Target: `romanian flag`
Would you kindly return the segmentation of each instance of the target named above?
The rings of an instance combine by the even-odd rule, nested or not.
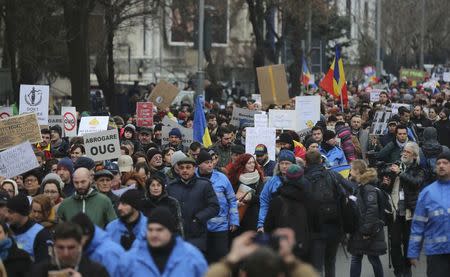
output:
[[[340,98],[342,95],[342,99],[344,106],[348,106],[348,101],[347,88],[344,70],[343,63],[340,51],[338,44],[335,51],[335,57],[331,65],[329,70],[325,76],[320,83],[319,86],[327,92],[331,94],[335,98]]]
[[[301,81],[303,85],[303,86],[307,87],[309,84],[311,80],[311,75],[307,66],[306,60],[305,59],[303,55],[302,62],[302,76]]]
[[[207,148],[211,146],[212,146],[212,143],[209,133],[205,116],[203,110],[203,101],[201,101],[201,97],[199,96],[198,96],[195,101],[195,109],[194,113],[193,136],[194,141],[196,141],[203,144],[203,146]]]

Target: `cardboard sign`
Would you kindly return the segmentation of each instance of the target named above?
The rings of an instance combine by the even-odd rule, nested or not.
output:
[[[177,127],[167,126],[163,126],[161,131],[162,135],[162,145],[166,145],[169,144],[169,132],[174,128],[179,128],[181,132],[182,136],[182,142],[183,146],[188,147],[192,144],[193,140],[193,129],[191,128]]]
[[[26,114],[15,116],[0,120],[0,150],[2,150],[19,144],[24,142],[28,140],[31,143],[38,143],[42,141],[40,129],[37,119],[36,113],[29,113],[31,114]]]
[[[73,137],[77,136],[77,125],[76,108],[74,107],[62,107],[62,111],[61,112],[63,119],[63,123],[65,135],[68,137]]]
[[[49,97],[49,86],[35,85],[20,85],[20,95],[19,110],[19,114],[28,113],[36,113],[40,125],[48,125]]]
[[[288,90],[288,86],[284,64],[274,65],[260,67],[257,68],[257,72],[258,84],[262,100],[262,104],[265,105],[274,104],[281,105],[290,103],[290,100]]]
[[[93,133],[104,131],[106,131],[108,127],[109,121],[109,117],[107,116],[89,116],[87,117],[82,117],[80,123],[79,131],[78,132],[78,136],[83,136],[84,134]]]
[[[151,102],[159,108],[164,110],[165,109],[169,107],[175,98],[178,94],[179,90],[176,86],[169,83],[163,80],[155,87],[151,93],[149,98],[149,102]]]
[[[297,123],[297,130],[301,130],[313,127],[320,119],[320,100],[321,102],[320,96],[299,96],[295,98],[295,107]]]
[[[136,123],[137,127],[152,127],[153,125],[153,103],[149,102],[137,102],[136,105],[136,110],[137,118]]]
[[[121,154],[120,148],[119,137],[117,129],[112,129],[114,130],[109,130],[95,133],[87,134],[83,135],[84,144],[86,151],[86,156],[93,159],[95,161],[102,161],[107,160],[114,159],[118,158]]]
[[[29,141],[24,142],[6,150],[0,153],[0,176],[7,178],[11,178],[33,169],[39,166],[37,159],[35,155],[32,147]]]
[[[269,122],[268,127],[277,128],[275,129],[292,130],[296,130],[297,126],[296,110],[280,110],[270,109],[269,112]]]
[[[398,114],[398,109],[403,106],[407,108],[411,111],[411,106],[409,104],[397,103],[392,103],[391,106],[392,114]]]
[[[400,78],[405,78],[409,80],[418,81],[422,81],[424,80],[426,76],[426,72],[421,70],[415,69],[401,69],[400,72]]]
[[[255,114],[254,117],[254,127],[268,128],[268,119],[266,114],[265,113],[263,114]]]
[[[0,107],[0,119],[3,119],[13,116],[13,108],[11,107]]]
[[[237,127],[238,127],[245,123],[254,126],[254,115],[257,114],[261,114],[261,111],[247,109],[234,107],[233,109],[232,116],[230,123],[231,124]]]
[[[267,147],[268,151],[269,159],[271,160],[275,160],[275,156],[276,128],[265,128],[251,127],[247,127],[246,130],[246,146],[245,144],[246,153],[254,154],[255,148],[259,144],[263,144]]]
[[[65,135],[64,130],[64,126],[63,119],[61,115],[49,115],[48,118],[48,124],[49,128],[57,125],[61,127],[62,131],[62,137],[66,136]]]

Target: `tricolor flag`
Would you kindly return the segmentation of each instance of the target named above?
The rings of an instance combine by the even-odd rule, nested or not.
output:
[[[304,55],[302,58],[302,76],[301,81],[302,83],[306,88],[309,84],[311,79],[311,75],[307,66],[307,65]]]
[[[327,73],[320,83],[319,86],[327,92],[331,94],[334,98],[338,98],[342,97],[342,101],[345,107],[348,105],[348,101],[347,88],[344,70],[343,63],[340,52],[339,45],[336,45],[335,53],[335,57]]]
[[[203,103],[200,96],[197,96],[196,100],[195,101],[195,105],[193,131],[193,140],[203,144],[203,146],[207,148],[213,145],[212,144],[212,143],[209,133],[205,116],[203,110]]]

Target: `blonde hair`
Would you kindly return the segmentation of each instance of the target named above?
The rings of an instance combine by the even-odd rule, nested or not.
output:
[[[351,162],[351,168],[357,171],[360,175],[364,174],[367,170],[368,166],[366,162],[364,160],[358,159]]]

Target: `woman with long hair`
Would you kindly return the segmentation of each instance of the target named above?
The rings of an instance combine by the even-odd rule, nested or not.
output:
[[[51,234],[58,221],[56,215],[56,211],[54,202],[52,201],[50,197],[44,194],[41,194],[34,197],[32,201],[31,206],[30,218],[43,226],[48,229]]]
[[[264,176],[263,171],[255,159],[252,154],[245,153],[238,157],[236,161],[231,166],[228,175],[230,181],[236,194],[236,197],[238,201],[238,207],[240,218],[240,233],[249,230],[256,230],[256,228],[259,210],[259,195],[263,188]]]

